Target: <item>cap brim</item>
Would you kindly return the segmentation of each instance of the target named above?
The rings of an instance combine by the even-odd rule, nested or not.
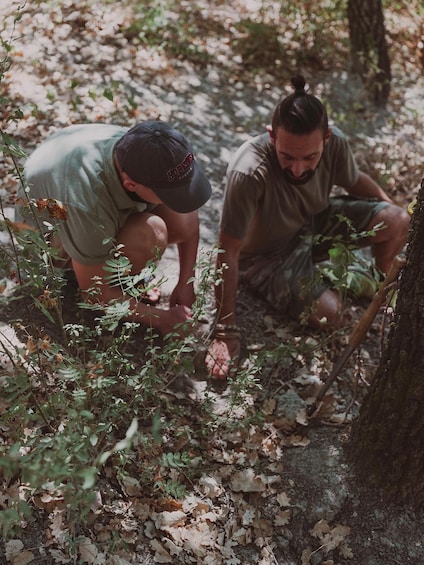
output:
[[[152,188],[155,194],[161,199],[164,204],[177,213],[188,213],[198,209],[208,201],[212,193],[212,188],[206,176],[201,168],[195,160],[194,162],[194,171],[189,184],[185,185],[163,188]]]

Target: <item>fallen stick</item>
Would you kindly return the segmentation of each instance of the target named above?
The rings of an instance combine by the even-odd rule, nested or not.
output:
[[[307,412],[308,417],[312,418],[318,411],[321,405],[324,396],[343,368],[349,358],[358,345],[362,342],[366,335],[381,306],[385,302],[390,285],[396,281],[399,275],[400,271],[405,265],[405,260],[399,256],[396,256],[393,261],[391,269],[377,291],[368,307],[353,329],[349,337],[348,344],[334,365],[330,373],[318,393],[314,403],[309,406]]]

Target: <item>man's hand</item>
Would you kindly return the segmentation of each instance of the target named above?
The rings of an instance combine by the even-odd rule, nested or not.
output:
[[[178,283],[174,289],[170,297],[170,306],[173,307],[179,305],[183,305],[191,308],[195,300],[195,296],[194,287],[193,283],[186,283],[182,284]]]
[[[156,319],[152,316],[150,321],[152,326],[156,327],[163,335],[173,332],[177,333],[182,337],[186,335],[188,327],[191,325],[192,319],[192,312],[189,307],[182,305],[177,305],[179,306],[172,307],[167,310],[158,310],[158,315]]]
[[[210,345],[208,351],[206,358],[206,365],[212,377],[222,380],[227,378],[228,375],[235,366],[240,354],[240,339],[238,335],[229,335],[228,336],[215,338]]]

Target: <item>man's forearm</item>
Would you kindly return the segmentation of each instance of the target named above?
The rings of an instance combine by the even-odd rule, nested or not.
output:
[[[194,276],[196,267],[199,236],[198,232],[187,241],[178,243],[179,264],[180,268],[179,277],[179,282],[185,284]]]
[[[228,263],[224,260],[218,259],[217,268],[222,271],[222,282],[217,286],[215,291],[217,311],[217,320],[219,323],[231,325],[236,325],[236,299],[239,273],[238,262],[233,260]]]
[[[349,193],[355,196],[367,198],[376,198],[383,201],[392,202],[390,198],[378,184],[368,175],[360,171],[358,180],[356,184],[348,190]]]

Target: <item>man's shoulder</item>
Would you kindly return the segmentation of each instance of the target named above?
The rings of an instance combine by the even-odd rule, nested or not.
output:
[[[244,142],[235,153],[229,163],[228,168],[228,173],[235,171],[248,175],[252,175],[260,168],[267,164],[272,157],[273,147],[270,140],[269,134],[265,133],[251,138]]]
[[[29,157],[25,165],[26,174],[31,176],[43,174],[65,167],[72,169],[84,162],[86,166],[90,162],[95,169],[97,160],[102,160],[103,153],[109,145],[115,143],[127,130],[119,126],[103,124],[75,124],[59,130],[42,142]]]
[[[333,125],[330,128],[331,133],[330,138],[330,143],[336,145],[347,145],[348,143],[348,139],[347,137],[339,127]]]
[[[42,142],[41,146],[53,142],[55,143],[60,140],[66,143],[70,147],[77,144],[84,145],[103,140],[107,140],[124,134],[127,129],[116,125],[101,123],[89,123],[87,124],[74,124],[66,127],[59,130]]]

